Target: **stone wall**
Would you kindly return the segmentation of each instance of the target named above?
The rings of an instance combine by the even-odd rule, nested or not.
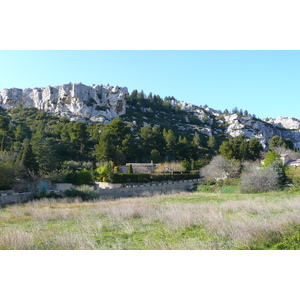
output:
[[[158,183],[137,184],[127,185],[121,188],[112,188],[102,189],[98,190],[100,199],[108,199],[115,198],[132,197],[149,196],[159,194],[172,194],[177,193],[181,191],[186,191],[190,190],[198,184],[200,179],[193,179],[195,180],[173,181]]]
[[[25,193],[15,193],[9,194],[1,193],[0,198],[0,205],[7,204],[20,203],[29,200],[33,198],[33,194],[29,192]]]
[[[199,183],[200,179],[194,179],[192,180],[176,181],[172,181],[157,183],[135,184],[129,184],[122,186],[122,188],[120,184],[111,184],[103,183],[107,185],[101,187],[100,189],[98,184],[96,186],[96,190],[99,194],[98,200],[99,199],[103,200],[107,199],[111,199],[133,197],[137,197],[150,196],[160,194],[175,194],[181,191],[186,191],[191,190]],[[29,193],[0,193],[0,205],[7,204],[20,203],[29,200],[33,199],[33,194],[28,192]],[[63,195],[62,189],[63,185],[66,189],[70,189],[70,184],[59,184],[59,189],[53,191]]]

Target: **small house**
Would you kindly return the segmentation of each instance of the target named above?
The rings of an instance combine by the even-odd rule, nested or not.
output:
[[[291,159],[289,155],[287,154],[281,154],[281,159],[284,165],[287,166],[293,166],[295,167],[300,166],[300,159],[296,159],[296,160]]]

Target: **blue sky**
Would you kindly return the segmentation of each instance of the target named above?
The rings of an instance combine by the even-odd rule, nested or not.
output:
[[[44,50],[28,51],[2,51],[0,53],[0,89],[16,87],[23,88],[43,87],[49,85],[60,85],[65,83],[104,84],[127,86],[130,92],[134,89],[142,90],[147,94],[151,92],[162,97],[173,96],[178,100],[198,105],[207,105],[215,109],[230,110],[236,107],[245,109],[261,118],[268,117],[286,116],[300,118],[300,112],[297,108],[300,97],[300,51],[240,51],[176,50],[135,50],[97,50],[74,50],[48,51]]]

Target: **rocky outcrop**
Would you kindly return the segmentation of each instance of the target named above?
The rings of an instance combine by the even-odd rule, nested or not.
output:
[[[125,96],[128,92],[127,87],[109,86],[97,85],[87,86],[83,84],[73,84],[71,83],[53,87],[49,86],[44,88],[22,89],[12,88],[4,90],[0,92],[0,105],[4,108],[11,108],[16,107],[20,104],[24,107],[35,107],[41,110],[61,116],[65,116],[72,120],[78,121],[80,120],[100,122],[107,122],[121,115],[125,114],[126,110]]]
[[[226,133],[233,137],[235,137],[240,135],[244,135],[248,138],[256,137],[260,142],[265,149],[267,149],[269,145],[269,140],[275,135],[281,136],[284,140],[288,138],[292,140],[294,144],[295,148],[300,148],[300,132],[296,131],[279,128],[271,124],[255,118],[251,117],[241,117],[236,114],[226,115],[225,114],[224,118],[227,123],[227,128]]]
[[[281,116],[274,119],[265,119],[265,121],[275,126],[283,127],[287,129],[290,129],[295,130],[300,129],[300,119],[295,118],[291,117],[281,117]]]

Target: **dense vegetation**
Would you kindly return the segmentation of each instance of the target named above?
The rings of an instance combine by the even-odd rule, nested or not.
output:
[[[242,135],[235,138],[229,137],[225,134],[225,125],[221,117],[216,117],[203,109],[201,118],[196,118],[193,111],[188,112],[181,110],[179,106],[171,105],[171,101],[175,101],[175,97],[167,97],[163,100],[160,96],[151,94],[147,96],[135,90],[126,98],[127,104],[127,113],[120,118],[112,120],[109,124],[89,123],[82,121],[71,121],[64,117],[58,117],[36,109],[19,107],[6,110],[0,108],[0,189],[9,189],[12,183],[12,179],[17,177],[31,182],[42,176],[47,176],[58,182],[68,182],[76,184],[89,184],[96,180],[110,180],[116,182],[131,182],[133,177],[118,174],[118,167],[128,162],[151,162],[157,163],[179,161],[183,167],[180,173],[185,172],[196,171],[206,166],[218,153],[229,161],[235,160],[242,163],[246,161],[253,162],[261,157],[262,148],[256,137],[249,140]],[[278,137],[273,137],[270,142],[270,149],[275,149],[279,147],[292,148],[292,142]],[[209,137],[201,131],[208,123],[215,133]],[[235,109],[231,112],[241,115],[249,116],[249,112]],[[297,183],[297,177],[293,171],[287,171],[293,181]],[[240,176],[244,166],[243,163],[234,176]],[[141,182],[145,180],[142,175],[136,179]],[[229,113],[227,109],[224,113]]]

